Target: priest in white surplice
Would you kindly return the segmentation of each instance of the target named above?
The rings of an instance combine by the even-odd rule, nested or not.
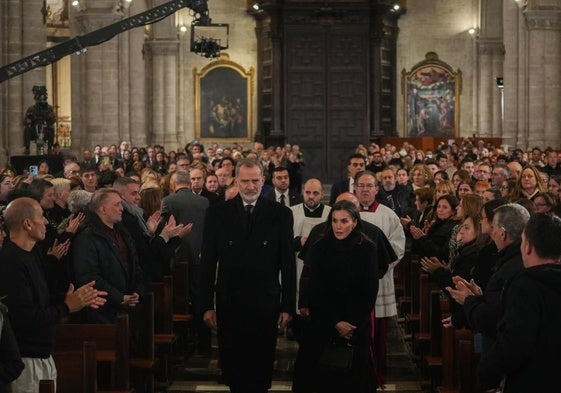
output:
[[[290,207],[293,213],[294,223],[294,248],[297,256],[313,227],[318,224],[326,221],[331,208],[321,203],[324,196],[323,185],[318,179],[311,178],[304,184],[302,192],[304,202]],[[293,321],[293,332],[298,338],[301,329],[299,317],[297,314],[297,318]],[[303,260],[297,257],[297,281],[299,283],[303,267]],[[299,290],[297,285],[297,300],[298,302]]]

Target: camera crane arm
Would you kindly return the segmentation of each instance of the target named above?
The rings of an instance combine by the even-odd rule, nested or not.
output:
[[[0,68],[0,83],[39,67],[53,63],[66,56],[74,53],[79,54],[85,51],[87,47],[98,45],[109,40],[115,36],[128,30],[157,22],[171,15],[182,8],[189,8],[194,11],[196,23],[200,25],[207,25],[211,22],[208,9],[207,0],[173,0],[159,6],[83,35],[74,37],[69,40],[57,45],[29,56],[10,64]]]

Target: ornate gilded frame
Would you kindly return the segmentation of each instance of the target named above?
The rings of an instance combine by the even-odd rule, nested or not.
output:
[[[212,141],[248,142],[252,140],[253,130],[252,126],[253,118],[253,89],[254,71],[253,67],[246,71],[242,66],[230,60],[228,55],[223,53],[220,58],[203,67],[199,72],[195,67],[193,71],[195,94],[195,119],[196,137],[201,140]]]
[[[460,70],[455,71],[446,63],[440,60],[435,52],[428,52],[423,60],[412,67],[411,71],[402,70],[402,92],[404,96],[404,137],[422,137],[426,136],[437,137],[457,137],[459,133],[460,98],[461,90],[462,74]]]

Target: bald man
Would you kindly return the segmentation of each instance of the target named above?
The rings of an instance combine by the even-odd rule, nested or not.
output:
[[[78,311],[85,307],[97,308],[104,304],[106,292],[95,290],[93,281],[75,290],[71,283],[66,294],[54,295],[49,292],[47,282],[42,269],[43,262],[41,252],[36,244],[45,237],[47,220],[44,218],[42,209],[38,202],[30,198],[19,198],[10,203],[5,210],[4,216],[10,237],[0,251],[0,293],[6,297],[5,302],[10,311],[9,315],[25,367],[20,377],[11,384],[11,393],[27,392],[34,393],[39,392],[39,379],[56,379],[56,368],[51,355],[54,349],[55,327],[59,320],[72,312]],[[49,249],[50,254],[60,257],[68,251],[67,243]]]

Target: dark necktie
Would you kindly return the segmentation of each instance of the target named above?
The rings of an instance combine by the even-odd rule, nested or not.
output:
[[[251,223],[251,219],[253,207],[253,205],[249,204],[245,206],[246,218],[248,224]]]
[[[285,206],[286,206],[285,199],[285,195],[283,194],[281,194],[280,199],[280,203]]]

